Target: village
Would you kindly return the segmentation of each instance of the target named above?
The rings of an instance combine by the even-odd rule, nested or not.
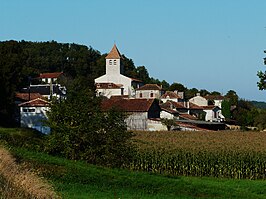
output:
[[[186,131],[215,130],[222,130],[226,129],[225,118],[222,113],[222,103],[226,98],[220,95],[212,95],[202,96],[198,93],[193,97],[187,100],[184,97],[184,92],[174,91],[165,91],[161,85],[153,84],[143,84],[142,80],[127,77],[123,75],[123,59],[115,43],[111,50],[105,58],[106,62],[106,74],[95,79],[96,95],[102,97],[102,109],[106,111],[114,107],[126,113],[126,122],[128,130],[157,131],[173,130]],[[58,80],[65,73],[61,72],[54,73],[41,73],[38,78],[42,84],[31,84],[16,94],[16,98],[17,110],[16,117],[21,126],[35,129],[46,134],[52,130],[47,126],[43,123],[47,118],[47,111],[49,111],[50,102],[52,98],[65,99],[67,91],[65,86],[59,85]],[[174,125],[168,126],[163,123],[162,120],[170,120],[174,121]]]

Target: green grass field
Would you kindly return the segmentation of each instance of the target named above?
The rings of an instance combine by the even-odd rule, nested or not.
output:
[[[44,153],[34,151],[33,149],[29,150],[22,147],[15,147],[9,146],[12,153],[17,158],[17,163],[43,177],[49,181],[54,187],[57,192],[64,198],[87,198],[136,198],[189,198],[234,198],[249,199],[266,198],[266,180],[239,180],[219,178],[203,177],[188,177],[176,176],[178,177],[160,175],[142,172],[135,172],[122,169],[113,169],[91,165],[80,161],[72,161],[57,157],[50,156]],[[13,131],[20,131],[20,135],[24,133],[19,129],[0,129],[0,136],[4,133],[17,134]],[[11,141],[0,141],[4,144],[11,142],[15,142],[12,137]],[[40,137],[35,139],[41,139]]]

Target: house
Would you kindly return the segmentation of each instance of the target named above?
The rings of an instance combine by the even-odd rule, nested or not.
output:
[[[121,98],[110,98],[112,99],[107,99],[102,101],[102,109],[104,110],[108,110],[112,108],[115,108],[124,112],[128,115],[125,121],[129,130],[148,130],[148,125],[149,119],[158,118],[159,120],[160,116],[160,112],[161,110],[157,100],[153,99],[149,99]]]
[[[23,93],[37,93],[41,94],[41,95],[49,100],[51,100],[51,97],[56,97],[58,99],[64,99],[66,96],[66,87],[62,86],[58,84],[39,84],[37,85],[30,85],[30,87],[24,88],[20,91]]]
[[[141,81],[139,80],[124,76],[123,73],[124,67],[123,69],[123,64],[122,62],[123,58],[120,53],[115,44],[109,53],[106,57],[106,74],[102,76],[95,79],[96,88],[97,96],[102,95],[108,97],[115,95],[127,95],[131,97],[135,97],[135,88],[137,88],[141,85]]]
[[[161,97],[162,93],[162,87],[157,85],[158,84],[147,84],[145,85],[140,87],[136,89],[136,98],[141,98],[152,99],[156,98],[159,99]]]
[[[184,92],[172,91],[166,91],[160,98],[160,100],[164,103],[169,100],[176,102],[183,102],[184,100]]]
[[[224,98],[225,97],[219,96],[207,96],[203,97],[198,94],[196,96],[188,100],[190,102],[195,105],[200,107],[205,113],[205,121],[216,122],[220,122],[224,120],[224,116],[222,114],[221,109],[221,105]]]
[[[44,121],[47,120],[47,112],[49,109],[49,102],[40,98],[38,98],[25,102],[21,103],[18,105],[20,108],[20,123],[21,127],[33,128],[41,132],[46,134],[50,132],[50,128],[46,126],[45,127]]]
[[[215,122],[219,122],[224,121],[225,117],[222,115],[220,107],[214,105],[210,105],[208,106],[204,106],[202,107],[204,112],[206,113],[205,117],[205,121]]]
[[[212,101],[214,105],[219,107],[221,110],[222,106],[222,103],[225,99],[225,97],[220,95],[208,95],[203,97],[205,98],[205,99],[209,101]]]
[[[200,95],[198,92],[197,95],[189,99],[189,103],[190,102],[196,105],[201,106],[206,106],[210,105],[207,103],[209,102],[208,99],[207,99],[204,97],[200,96]]]
[[[52,84],[58,83],[57,82],[58,78],[64,73],[62,72],[56,72],[52,73],[41,73],[39,77],[40,80],[41,78],[41,81],[47,84],[53,83]]]

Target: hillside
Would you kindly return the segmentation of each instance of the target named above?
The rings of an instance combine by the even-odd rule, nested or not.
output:
[[[266,109],[266,102],[260,101],[251,101],[251,102],[255,107],[263,109]]]

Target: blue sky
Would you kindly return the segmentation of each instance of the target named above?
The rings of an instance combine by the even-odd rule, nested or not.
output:
[[[266,70],[263,64],[264,50],[266,50],[266,0],[260,0],[144,0],[50,0],[1,0],[0,25],[0,41],[8,40],[45,41],[53,40],[65,43],[76,43],[91,46],[102,53],[109,52],[115,41],[121,53],[132,59],[136,66],[144,65],[152,77],[172,83],[179,82],[190,88],[206,89],[210,91],[218,91],[224,94],[230,89],[235,90],[241,98],[251,100],[266,101],[266,91],[259,91],[256,84],[258,80],[256,74],[258,70]]]

